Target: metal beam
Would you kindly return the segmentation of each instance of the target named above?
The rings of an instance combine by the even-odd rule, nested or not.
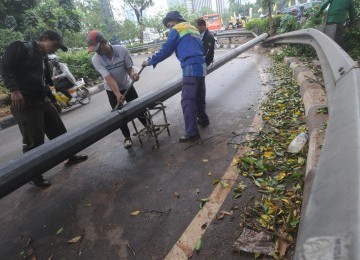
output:
[[[360,213],[359,209],[360,201],[360,191],[359,187],[360,177],[360,74],[359,65],[350,58],[348,54],[326,35],[316,29],[305,29],[269,38],[264,44],[283,43],[310,44],[316,51],[321,64],[328,100],[329,119],[318,165],[311,184],[311,190],[307,201],[302,204],[307,206],[302,209],[302,216],[296,246],[295,259],[360,259]]]
[[[101,139],[119,128],[120,124],[131,120],[142,114],[147,107],[151,107],[158,101],[164,101],[181,91],[182,83],[182,78],[180,77],[168,83],[160,89],[142,96],[125,105],[121,110],[104,114],[99,120],[69,132],[50,141],[30,151],[15,159],[0,165],[0,198],[5,196],[30,181],[33,177],[43,173],[65,160],[71,155],[80,151]],[[207,70],[209,74],[239,55],[267,38],[268,34],[263,34],[258,37],[227,53],[221,57]]]

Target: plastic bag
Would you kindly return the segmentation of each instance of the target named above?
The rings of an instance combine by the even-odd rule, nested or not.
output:
[[[300,134],[295,137],[289,145],[287,150],[289,153],[293,153],[295,154],[301,151],[304,146],[306,143],[308,139],[308,135],[305,133],[301,132]]]

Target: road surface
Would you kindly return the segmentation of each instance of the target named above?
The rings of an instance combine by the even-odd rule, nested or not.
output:
[[[0,250],[2,259],[15,259],[27,254],[37,255],[37,259],[120,259],[164,259],[199,211],[200,199],[208,197],[214,188],[213,181],[222,177],[229,166],[236,151],[236,143],[240,143],[247,132],[256,112],[262,87],[262,81],[268,60],[264,55],[249,51],[207,76],[207,111],[210,118],[210,125],[199,130],[204,143],[190,147],[187,143],[178,143],[178,138],[184,133],[183,119],[180,104],[180,93],[164,102],[170,126],[171,137],[164,134],[159,135],[160,148],[153,150],[154,140],[145,138],[143,148],[135,137],[132,150],[125,150],[122,145],[123,138],[120,131],[116,131],[82,151],[90,157],[86,162],[67,168],[61,164],[44,174],[54,185],[42,191],[28,184],[0,200],[0,223],[2,227],[0,235]],[[192,257],[200,259],[239,259],[239,254],[232,252],[231,245],[233,241],[239,234],[239,225],[238,212],[232,218],[209,225],[203,239],[203,249]],[[91,104],[64,113],[62,117],[69,131],[98,118],[110,111],[105,92],[93,95]],[[146,68],[136,86],[140,95],[161,87],[163,83],[181,73],[177,60],[173,56],[155,68]],[[14,126],[0,132],[1,141],[0,158],[1,164],[21,154],[21,144],[18,129]],[[251,193],[234,202],[230,194],[223,205],[222,209],[228,209],[235,203],[242,206],[252,197]],[[134,56],[134,63],[140,65],[145,56]],[[73,244],[67,243],[70,239],[81,236],[81,240]],[[216,51],[215,58],[223,54],[226,50]],[[130,214],[138,211],[139,215],[133,216]],[[155,119],[161,122],[161,116]]]

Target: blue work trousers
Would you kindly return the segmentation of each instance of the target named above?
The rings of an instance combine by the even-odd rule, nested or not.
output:
[[[206,124],[210,121],[206,113],[206,105],[205,98],[206,94],[205,77],[193,77],[183,76],[182,96],[181,103],[185,124],[185,134],[188,136],[194,136],[199,134],[198,126],[197,121],[202,124]]]

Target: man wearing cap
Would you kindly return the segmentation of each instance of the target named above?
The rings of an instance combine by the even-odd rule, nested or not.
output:
[[[50,139],[55,138],[67,132],[58,112],[60,108],[50,90],[48,85],[53,85],[47,55],[55,53],[59,48],[67,52],[67,48],[63,43],[63,38],[58,32],[51,30],[47,30],[39,37],[38,41],[33,40],[28,42],[15,41],[7,47],[2,61],[2,76],[5,84],[10,91],[11,97],[11,112],[16,120],[20,129],[23,138],[22,143],[22,148],[24,153],[44,143],[45,134]],[[37,186],[45,188],[51,185],[49,181],[44,179],[41,174],[30,181]],[[65,165],[68,166],[86,160],[88,156],[80,155],[71,155]]]
[[[163,25],[170,29],[169,34],[166,42],[162,45],[161,49],[148,60],[143,62],[142,66],[154,66],[169,57],[175,52],[177,57],[181,64],[183,75],[182,97],[181,102],[185,124],[185,135],[179,138],[179,142],[195,141],[200,139],[197,123],[202,126],[207,126],[210,122],[205,110],[205,82],[206,68],[203,45],[198,30],[184,19],[178,11],[172,11],[167,14],[163,20]]]
[[[136,91],[133,87],[128,91],[125,97],[123,95],[133,79],[135,81],[139,80],[139,75],[133,70],[133,62],[128,51],[124,46],[118,45],[111,45],[104,37],[101,32],[94,30],[89,32],[86,41],[90,52],[96,52],[92,58],[93,67],[101,74],[105,81],[104,87],[108,96],[109,102],[113,110],[118,104],[122,104],[125,100],[129,102],[139,97]],[[130,135],[130,131],[126,123],[120,126],[120,128],[124,137],[124,147],[127,149],[132,146],[132,141]],[[142,117],[139,117],[140,122],[145,126],[147,125],[146,119]]]

